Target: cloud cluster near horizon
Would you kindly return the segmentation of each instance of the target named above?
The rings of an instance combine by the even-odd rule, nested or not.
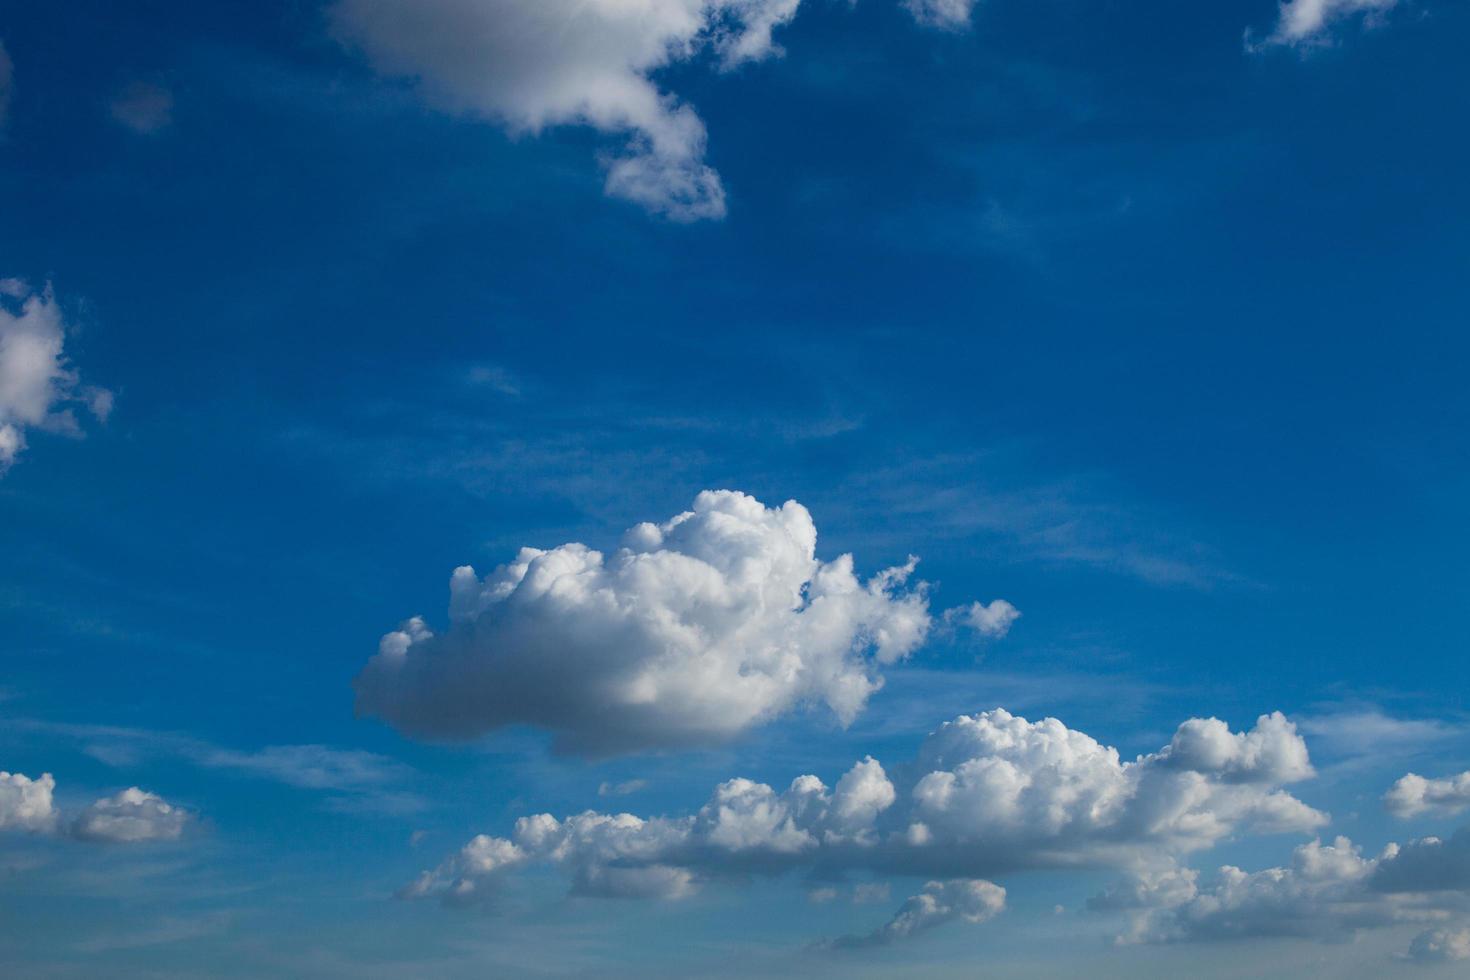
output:
[[[379,650],[356,680],[358,710],[415,735],[466,739],[507,725],[526,724],[553,732],[561,749],[595,757],[642,749],[717,744],[806,703],[824,703],[843,725],[851,722],[883,683],[878,669],[905,659],[924,642],[932,626],[926,586],[910,582],[916,559],[862,580],[850,554],[825,562],[816,558],[817,530],[807,509],[793,500],[774,508],[738,491],[705,491],[688,510],[660,524],[642,523],[625,533],[622,546],[610,556],[576,542],[547,550],[523,548],[515,560],[482,578],[469,566],[456,569],[450,581],[450,627],[439,635],[418,617],[383,637]],[[1000,635],[1017,614],[1008,602],[968,609],[963,618],[988,635]]]
[[[26,434],[30,429],[75,436],[82,432],[76,409],[82,408],[103,422],[111,411],[113,395],[103,388],[83,386],[64,353],[66,327],[59,304],[49,286],[37,292],[20,279],[0,279],[0,476],[27,446]]]
[[[1433,925],[1415,937],[1406,955],[1423,961],[1470,958],[1467,928],[1443,925],[1470,912],[1470,831],[1467,827],[1447,840],[1431,837],[1388,846],[1376,857],[1368,858],[1344,836],[1324,846],[1319,839],[1296,848],[1289,865],[1250,873],[1233,866],[1222,866],[1209,884],[1201,886],[1198,872],[1183,867],[1135,875],[1092,901],[1094,910],[1133,909],[1131,929],[1118,938],[1123,943],[1173,943],[1229,939],[1296,938],[1333,942],[1350,941],[1361,930],[1411,923]]]
[[[979,880],[1006,873],[1042,869],[1159,866],[1237,833],[1302,833],[1321,828],[1328,818],[1281,788],[1313,775],[1304,742],[1281,714],[1262,716],[1250,731],[1236,733],[1216,719],[1190,719],[1161,750],[1125,763],[1116,751],[1052,718],[1033,723],[1000,709],[950,720],[925,739],[914,758],[889,770],[871,756],[856,763],[830,788],[815,775],[799,775],[784,791],[740,777],[721,783],[698,811],[678,818],[589,811],[560,818],[544,813],[519,819],[510,838],[482,835],[403,889],[404,897],[438,896],[450,903],[470,902],[491,893],[507,874],[537,864],[550,864],[570,877],[572,893],[603,897],[682,898],[709,880],[752,873],[816,872],[826,876],[866,873]],[[964,909],[961,918],[980,913],[943,889],[918,905]]]

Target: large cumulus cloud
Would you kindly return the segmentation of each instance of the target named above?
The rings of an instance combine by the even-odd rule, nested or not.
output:
[[[1086,866],[1131,868],[1162,864],[1236,832],[1310,831],[1327,819],[1279,787],[1311,774],[1302,739],[1281,715],[1264,715],[1249,732],[1235,733],[1216,721],[1189,721],[1162,750],[1126,762],[1112,749],[1054,719],[1031,722],[999,709],[947,722],[925,740],[914,759],[889,770],[871,756],[857,763],[830,788],[815,775],[800,775],[783,790],[739,777],[720,784],[700,809],[684,817],[647,817],[589,811],[560,819],[545,813],[520,819],[509,837],[480,836],[408,887],[404,894],[467,901],[492,889],[506,874],[539,863],[566,872],[574,892],[605,896],[680,897],[710,879],[726,875],[804,870],[832,877],[854,872],[974,879],[1030,869]]]
[[[471,567],[456,568],[450,581],[450,628],[438,635],[417,617],[387,635],[356,683],[358,709],[416,735],[464,739],[511,723],[538,726],[556,733],[561,748],[588,754],[718,742],[806,702],[825,703],[843,724],[852,720],[882,683],[876,669],[905,658],[923,642],[932,624],[923,585],[907,586],[914,562],[862,580],[848,554],[826,563],[815,558],[816,530],[809,512],[794,500],[770,509],[744,493],[720,491],[700,493],[692,508],[659,525],[643,523],[627,532],[623,546],[609,556],[575,542],[546,551],[530,548],[481,579]]]

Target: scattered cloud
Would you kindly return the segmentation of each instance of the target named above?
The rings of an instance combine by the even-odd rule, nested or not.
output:
[[[1385,807],[1395,816],[1405,818],[1416,816],[1424,813],[1457,814],[1470,807],[1470,770],[1447,778],[1427,779],[1413,773],[1407,774],[1396,781],[1384,797]]]
[[[978,879],[955,879],[944,881],[929,881],[923,891],[909,898],[890,921],[867,935],[841,937],[832,944],[839,948],[857,948],[887,944],[912,938],[937,926],[957,920],[978,924],[990,920],[1005,909],[1006,889],[987,881]]]
[[[922,25],[955,31],[964,29],[968,27],[976,0],[903,0],[903,7]]]
[[[1415,752],[1468,734],[1465,726],[1436,719],[1408,719],[1392,717],[1373,705],[1346,705],[1296,718],[1299,726],[1311,740],[1314,747],[1332,756],[1382,758],[1387,755]]]
[[[1003,599],[996,599],[987,604],[975,602],[968,606],[947,610],[945,617],[947,622],[963,624],[973,629],[982,636],[994,639],[1002,638],[1007,635],[1014,622],[1021,617],[1020,611],[1009,602]]]
[[[1221,867],[1209,885],[1201,886],[1196,871],[1174,868],[1152,876],[1136,875],[1090,902],[1093,909],[1136,909],[1131,929],[1119,942],[1170,943],[1278,937],[1306,938],[1330,942],[1348,941],[1362,930],[1416,922],[1440,922],[1463,914],[1470,903],[1470,829],[1462,829],[1447,841],[1432,837],[1388,846],[1376,857],[1368,858],[1344,836],[1324,845],[1319,839],[1296,848],[1290,865],[1249,873],[1232,866]],[[1433,929],[1415,938],[1407,956],[1416,959],[1456,958],[1467,949],[1465,932]]]
[[[801,0],[648,0],[638,4],[549,0],[340,0],[328,10],[332,29],[339,39],[364,53],[377,72],[411,80],[427,102],[440,109],[493,120],[514,133],[538,133],[549,126],[584,125],[625,140],[621,151],[605,156],[606,192],[678,222],[723,217],[726,195],[718,174],[705,161],[706,129],[696,112],[653,80],[659,70],[711,54],[722,71],[781,53],[772,32],[793,18]]]
[[[1261,42],[1254,42],[1247,33],[1247,48],[1259,48],[1269,46],[1317,46],[1331,43],[1332,30],[1344,22],[1360,16],[1370,27],[1397,5],[1398,0],[1288,0],[1280,5],[1278,20],[1273,32]]]
[[[138,134],[147,135],[157,133],[171,124],[174,105],[173,93],[167,88],[158,84],[134,80],[123,88],[114,96],[109,105],[109,110],[114,121]]]
[[[1415,961],[1428,963],[1455,962],[1470,959],[1470,926],[1454,929],[1433,929],[1422,932],[1413,939],[1408,950],[1408,957]]]
[[[53,798],[55,782],[51,774],[45,773],[34,780],[22,774],[0,771],[0,831],[17,830],[35,832],[49,832],[55,827],[57,819]]]
[[[72,834],[81,840],[129,843],[159,840],[173,840],[180,837],[190,819],[188,813],[170,804],[155,794],[131,787],[111,797],[99,799],[82,811],[72,825]]]
[[[70,835],[78,840],[127,843],[177,839],[190,819],[189,814],[154,794],[132,787],[110,797],[98,799],[79,813],[69,826]],[[0,831],[23,831],[40,834],[55,834],[62,826],[60,813],[54,802],[55,779],[47,772],[35,780],[18,773],[0,772]]]
[[[0,475],[10,466],[26,446],[26,433],[31,429],[76,436],[82,434],[75,410],[81,407],[104,422],[112,408],[113,395],[104,389],[82,386],[64,354],[65,322],[50,286],[37,292],[18,279],[0,279]]]
[[[613,784],[604,780],[598,787],[598,797],[613,797],[630,795],[641,791],[648,786],[648,781],[643,779],[634,779]]]
[[[482,579],[467,565],[451,575],[449,631],[437,635],[418,617],[383,637],[379,649],[355,682],[358,712],[382,718],[410,734],[441,738],[470,738],[506,725],[525,724],[551,730],[560,749],[591,755],[722,742],[807,702],[824,702],[842,723],[850,723],[882,683],[876,668],[903,660],[923,642],[931,626],[924,585],[907,586],[915,561],[861,581],[848,554],[826,563],[815,558],[816,530],[808,510],[793,500],[773,509],[738,491],[704,491],[691,509],[660,525],[644,523],[630,529],[611,558],[576,542],[545,551],[529,548]]]
[[[1280,788],[1312,774],[1304,743],[1281,714],[1262,716],[1252,730],[1236,733],[1214,719],[1191,719],[1162,750],[1124,763],[1117,752],[1051,718],[1033,723],[998,709],[945,723],[922,743],[915,758],[890,772],[872,756],[855,764],[831,789],[814,775],[799,776],[783,791],[740,777],[720,784],[699,811],[685,817],[645,817],[589,811],[559,819],[546,812],[518,820],[511,838],[480,835],[435,869],[425,872],[401,893],[407,897],[438,896],[449,903],[465,903],[492,892],[507,873],[542,863],[566,872],[577,894],[673,898],[689,895],[702,881],[727,875],[804,870],[826,878],[859,872],[927,877],[945,873],[971,879],[1040,868],[1168,866],[1174,856],[1203,848],[1236,833],[1311,832],[1327,819]],[[946,884],[939,893],[910,903],[974,910],[963,901],[944,903]],[[916,912],[902,921],[928,921]],[[904,929],[890,924],[885,935]]]
[[[423,809],[423,801],[412,795],[390,789],[410,777],[413,771],[402,763],[371,752],[313,744],[268,746],[251,752],[227,748],[186,735],[119,726],[56,723],[25,719],[7,719],[4,725],[68,738],[80,743],[81,751],[114,768],[131,768],[154,756],[174,757],[203,769],[230,771],[298,788],[336,793],[331,805],[342,812],[408,813]]]

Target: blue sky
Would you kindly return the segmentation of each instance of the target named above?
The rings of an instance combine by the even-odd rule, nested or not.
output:
[[[1470,880],[1415,880],[1416,855],[1451,849],[1469,803],[1465,595],[1468,260],[1466,8],[1432,0],[1100,5],[810,0],[466,0],[184,4],[0,3],[0,905],[0,961],[13,976],[953,975],[1056,976],[1453,975],[1470,953]],[[549,552],[506,597],[478,583],[525,547]],[[962,715],[976,721],[966,757],[929,734]],[[626,812],[646,822],[593,832],[567,817]],[[450,572],[475,567],[462,611],[449,617]],[[1221,867],[1288,870],[1228,889]],[[810,807],[786,788],[803,773],[825,784]],[[756,789],[720,810],[717,788],[740,776]],[[528,821],[555,816],[554,845]],[[385,634],[404,651],[375,661]]]

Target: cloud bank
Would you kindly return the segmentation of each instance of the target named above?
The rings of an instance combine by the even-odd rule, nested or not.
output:
[[[944,723],[923,742],[915,758],[890,771],[872,756],[858,762],[830,788],[814,775],[799,775],[784,791],[740,777],[721,783],[698,812],[682,817],[650,817],[589,811],[559,819],[546,812],[518,820],[510,837],[479,836],[403,890],[404,897],[438,896],[449,902],[466,902],[491,892],[508,874],[533,865],[551,865],[568,875],[573,893],[598,896],[680,898],[708,880],[730,875],[804,871],[839,877],[850,872],[979,879],[1003,873],[1045,868],[1158,866],[1238,832],[1306,832],[1322,826],[1327,818],[1279,788],[1312,775],[1304,743],[1281,714],[1262,716],[1250,731],[1237,733],[1213,718],[1187,721],[1164,748],[1126,763],[1111,749],[1051,718],[1033,723],[998,709]],[[912,932],[937,919],[982,914],[963,893],[974,888],[950,884],[922,896],[869,943]]]
[[[9,467],[26,446],[26,433],[31,429],[76,436],[82,432],[75,412],[79,406],[104,421],[112,408],[112,393],[100,388],[83,387],[64,354],[65,325],[59,307],[49,287],[37,293],[18,279],[0,279],[0,475]]]
[[[531,725],[554,732],[560,749],[591,755],[722,742],[805,703],[823,703],[846,725],[881,685],[878,668],[904,659],[923,642],[932,625],[923,583],[908,586],[915,561],[859,579],[850,554],[825,563],[815,558],[816,529],[808,510],[793,500],[773,509],[738,491],[706,491],[686,511],[659,525],[645,523],[632,528],[611,557],[576,542],[545,551],[529,548],[482,579],[468,566],[455,569],[450,582],[449,630],[437,635],[418,617],[383,637],[376,655],[355,681],[358,712],[381,718],[413,735],[465,739],[511,724]]]

